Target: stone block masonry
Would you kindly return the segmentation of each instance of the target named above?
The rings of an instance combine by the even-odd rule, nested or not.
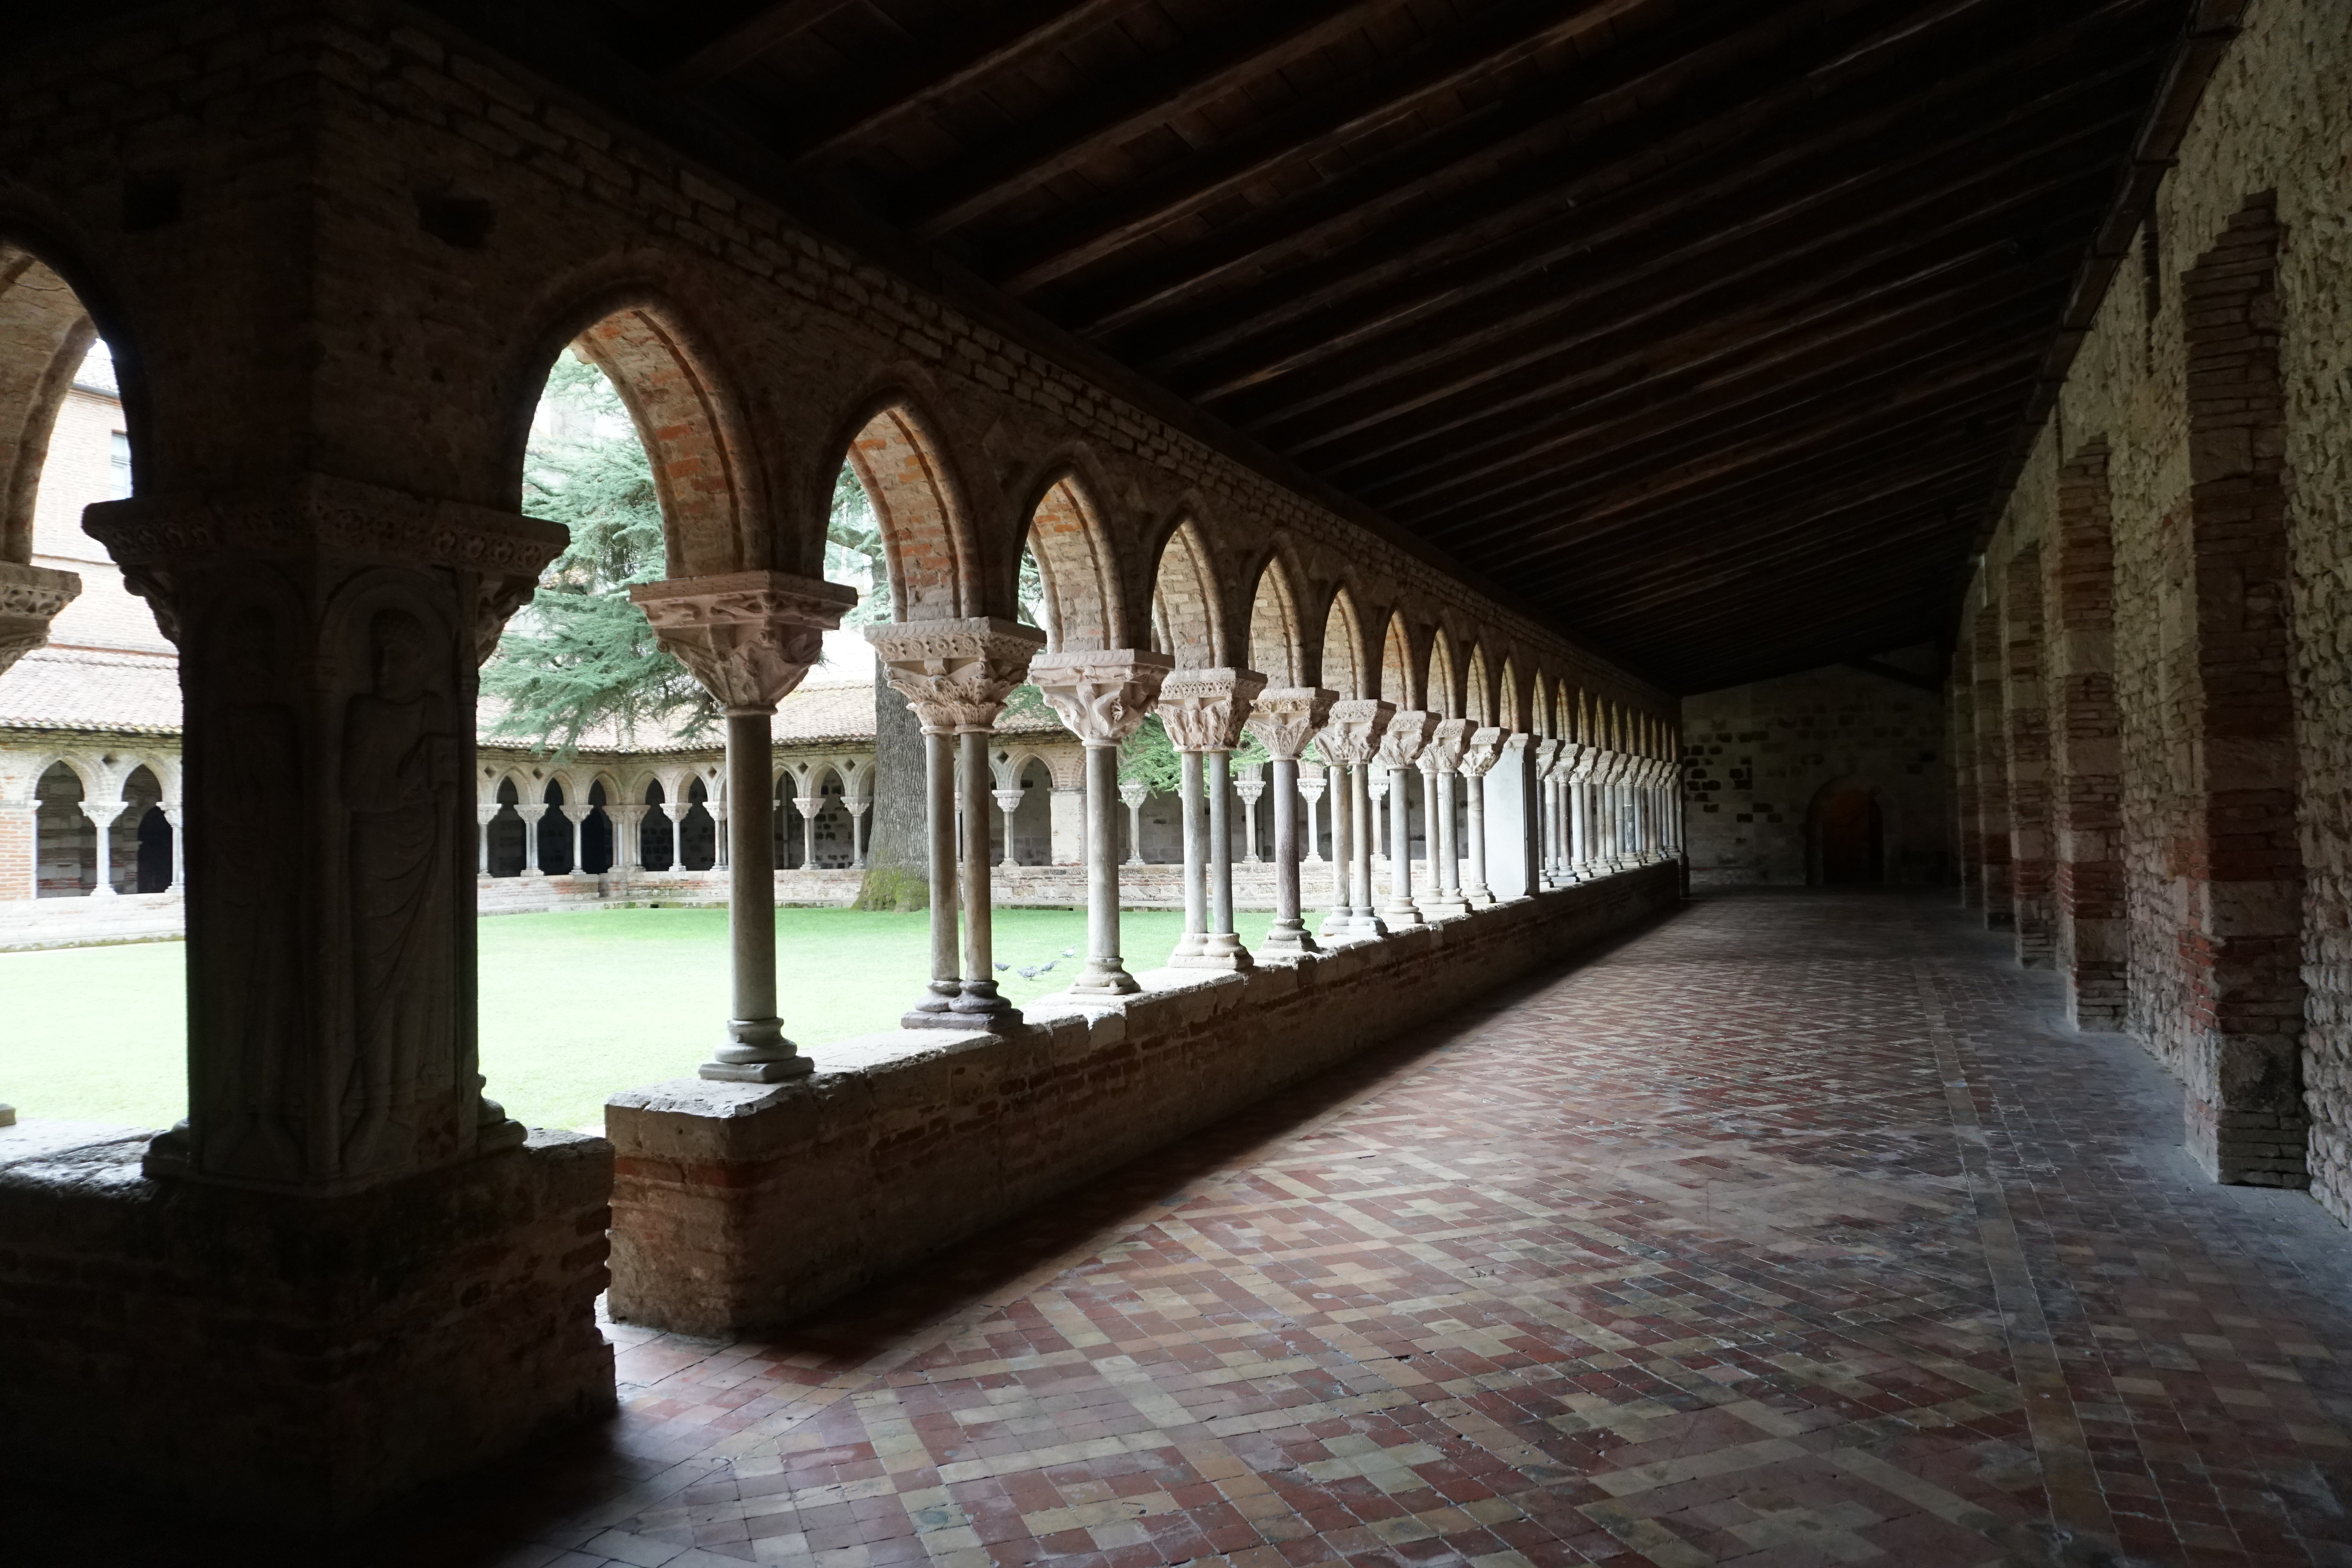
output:
[[[144,1137],[67,1149],[0,1167],[0,1458],[21,1474],[66,1452],[91,1456],[109,1486],[131,1483],[211,1515],[268,1519],[299,1530],[343,1525],[417,1485],[498,1457],[540,1433],[608,1413],[615,1398],[611,1352],[593,1322],[593,1300],[605,1286],[612,1152],[603,1139],[541,1132],[516,1151],[360,1194],[323,1200],[149,1178],[140,1174]]]
[[[607,1131],[616,1148],[612,1310],[616,1318],[698,1335],[783,1322],[1405,1030],[1478,1002],[1518,977],[1679,903],[1679,866],[1665,862],[1247,973],[1147,972],[1144,993],[1119,1002],[1036,1010],[1014,1035],[875,1036],[873,1064],[778,1086],[682,1080],[622,1094],[607,1103]]]

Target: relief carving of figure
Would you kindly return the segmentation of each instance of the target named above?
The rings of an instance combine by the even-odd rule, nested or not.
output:
[[[441,696],[426,687],[432,648],[424,624],[405,611],[385,610],[373,616],[368,634],[372,688],[350,699],[345,715],[341,785],[348,818],[348,863],[352,942],[355,1059],[344,1102],[346,1168],[432,1157],[446,1150],[418,1147],[419,1093],[456,1085],[450,823],[458,780],[459,745],[446,727]],[[453,1124],[433,1131],[444,1142],[457,1135]]]

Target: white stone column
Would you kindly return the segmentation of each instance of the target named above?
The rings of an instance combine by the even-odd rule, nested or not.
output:
[[[1488,884],[1485,792],[1486,778],[1499,759],[1507,732],[1498,727],[1477,727],[1467,739],[1458,768],[1465,794],[1466,879],[1461,891],[1466,906],[1474,909],[1491,905],[1498,902]]]
[[[488,830],[502,807],[498,803],[493,802],[486,805],[478,805],[477,811],[478,828],[478,876],[484,878],[490,877]]]
[[[91,891],[91,896],[116,897],[116,890],[112,884],[113,856],[111,840],[111,826],[126,808],[127,803],[118,800],[110,802],[84,800],[79,806],[83,815],[96,828],[97,850],[96,884]]]
[[[1559,858],[1561,826],[1559,797],[1554,768],[1562,743],[1556,738],[1544,738],[1538,743],[1534,766],[1534,777],[1538,806],[1537,862],[1537,887],[1547,891],[1560,885]]]
[[[1118,748],[1147,717],[1173,664],[1167,655],[1139,650],[1042,653],[1031,664],[1031,677],[1064,723],[1085,745],[1087,784],[1088,956],[1078,979],[1070,988],[1073,995],[1101,997],[1132,994],[1140,988],[1125,968],[1119,952],[1118,865],[1114,813],[1118,792]]]
[[[1265,795],[1267,786],[1263,765],[1250,764],[1237,773],[1234,779],[1233,790],[1242,802],[1244,817],[1243,839],[1244,849],[1241,863],[1262,863],[1255,830],[1257,803]]]
[[[859,869],[866,869],[867,862],[866,840],[866,815],[870,807],[870,800],[863,797],[854,798],[844,796],[845,810],[848,812],[853,833],[853,864]]]
[[[584,870],[584,823],[593,808],[586,805],[567,803],[559,808],[572,827],[571,874],[576,876],[587,874]]]
[[[1186,784],[1192,796],[1187,810],[1187,934],[1191,936],[1195,883],[1205,895],[1206,925],[1190,949],[1181,941],[1171,966],[1233,970],[1252,967],[1251,956],[1233,926],[1230,752],[1238,744],[1255,700],[1266,678],[1255,672],[1232,668],[1180,669],[1168,675],[1160,688],[1157,708],[1173,744],[1184,760]]]
[[[1370,853],[1371,800],[1369,776],[1370,763],[1381,746],[1397,712],[1392,705],[1374,699],[1350,699],[1333,703],[1327,726],[1317,737],[1318,747],[1333,767],[1346,769],[1341,782],[1343,800],[1334,802],[1334,859],[1346,873],[1348,916],[1342,934],[1352,941],[1385,936],[1388,931],[1373,905]],[[1339,841],[1343,831],[1347,841],[1344,854]]]
[[[544,874],[541,867],[538,828],[548,809],[544,803],[533,804],[519,804],[517,810],[525,828],[525,865],[521,874],[527,878],[541,877]]]
[[[1466,719],[1448,718],[1436,721],[1431,727],[1430,738],[1417,762],[1423,774],[1432,888],[1421,905],[1434,918],[1466,914],[1470,906],[1463,895],[1460,880],[1460,853],[1454,809],[1454,793],[1459,770],[1475,727]]]
[[[1170,960],[1171,967],[1184,967],[1202,955],[1206,927],[1208,872],[1204,802],[1204,757],[1201,750],[1179,748],[1180,779],[1179,800],[1181,852],[1182,926]]]
[[[1018,1024],[1021,1015],[999,992],[993,977],[992,864],[989,845],[992,729],[1006,697],[1024,680],[1045,637],[1038,630],[992,616],[867,626],[865,631],[892,686],[907,697],[925,733],[931,865],[933,977],[929,995],[903,1019],[908,1027],[1003,1028]],[[956,895],[961,886],[962,975],[957,978]],[[961,823],[961,862],[956,831]]]
[[[1297,770],[1297,791],[1306,808],[1305,833],[1301,859],[1307,863],[1322,863],[1325,858],[1321,852],[1319,810],[1327,789],[1328,770],[1320,764],[1301,760]]]
[[[1149,786],[1139,779],[1129,779],[1119,782],[1117,791],[1129,814],[1129,853],[1123,863],[1139,867],[1146,863],[1141,852],[1141,841],[1139,811],[1150,797]]]
[[[817,813],[823,810],[824,799],[820,796],[794,795],[793,805],[801,817],[803,829],[802,868],[811,869],[814,868],[814,830]]]
[[[1024,791],[1017,787],[1010,789],[998,789],[992,791],[992,798],[1003,819],[1004,850],[1002,864],[1005,869],[1016,869],[1019,865],[1014,839],[1016,814],[1024,800]]]
[[[724,871],[730,868],[729,814],[724,799],[706,800],[705,807],[714,824],[714,871]]]
[[[184,892],[184,834],[183,829],[183,815],[180,801],[174,798],[158,805],[172,833],[171,888]]]
[[[733,1004],[725,1042],[699,1070],[703,1078],[772,1083],[806,1075],[814,1066],[783,1033],[776,997],[772,716],[776,706],[822,658],[822,637],[857,600],[854,589],[770,570],[646,583],[630,590],[663,644],[720,704],[727,714],[727,793],[736,807],[730,814],[729,898]],[[672,865],[680,864],[674,826]]]
[[[1392,858],[1393,833],[1390,832],[1389,798],[1397,782],[1385,764],[1376,759],[1366,764],[1366,789],[1372,807],[1369,829],[1363,835],[1367,853],[1371,860],[1385,868]]]
[[[1276,884],[1276,916],[1262,948],[1262,955],[1276,956],[1318,951],[1315,936],[1305,929],[1300,888],[1299,758],[1307,745],[1328,721],[1336,693],[1314,688],[1273,688],[1260,692],[1245,726],[1269,754],[1273,774]],[[1243,794],[1254,811],[1255,791]],[[1255,847],[1253,813],[1250,831]]]

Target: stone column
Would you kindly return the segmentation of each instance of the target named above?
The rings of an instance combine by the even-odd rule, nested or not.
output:
[[[81,812],[96,830],[96,883],[90,893],[92,896],[111,897],[117,895],[112,882],[113,856],[111,840],[111,825],[126,808],[126,802],[119,800],[92,802],[87,800],[80,803]]]
[[[1370,853],[1370,800],[1368,768],[1395,715],[1394,706],[1374,699],[1335,700],[1316,744],[1331,767],[1346,769],[1340,782],[1342,797],[1334,803],[1334,858],[1344,891],[1345,918],[1339,932],[1350,939],[1368,939],[1387,934],[1372,904]],[[1324,936],[1333,936],[1333,925],[1326,922]]]
[[[1186,788],[1187,936],[1198,930],[1199,939],[1188,947],[1181,942],[1171,966],[1232,970],[1251,967],[1251,959],[1233,926],[1229,761],[1265,676],[1245,669],[1180,669],[1168,675],[1160,689],[1158,711],[1184,765]],[[1206,927],[1195,927],[1193,911],[1197,894],[1205,894]]]
[[[1537,791],[1537,880],[1531,891],[1554,889],[1560,881],[1559,852],[1562,827],[1557,780],[1554,772],[1562,744],[1559,739],[1547,737],[1537,742],[1533,775]]]
[[[176,891],[184,891],[184,816],[180,801],[175,799],[162,802],[160,808],[172,832],[171,887]]]
[[[824,800],[820,796],[795,795],[793,802],[802,820],[803,834],[803,869],[814,868],[814,829],[817,813],[823,809]]]
[[[706,800],[705,806],[714,823],[714,870],[726,871],[730,867],[729,813],[725,801],[721,799]],[[772,845],[773,836],[771,832],[770,841]]]
[[[1499,727],[1484,727],[1472,731],[1457,768],[1465,789],[1465,835],[1467,841],[1467,877],[1462,892],[1467,908],[1490,906],[1498,901],[1488,885],[1485,791],[1486,778],[1501,756],[1507,732]]]
[[[2055,537],[2046,589],[2053,622],[2048,674],[2056,964],[2066,981],[2069,1018],[2079,1029],[2110,1030],[2125,1028],[2127,999],[2125,879],[2121,851],[2121,728],[2116,691],[2114,638],[2115,580],[2106,444],[2097,441],[2060,469]],[[1979,870],[1970,860],[1966,868],[1972,887]]]
[[[1393,836],[1388,832],[1387,801],[1395,783],[1387,766],[1376,759],[1367,764],[1365,785],[1370,807],[1369,824],[1362,834],[1367,858],[1385,865],[1391,857],[1388,850]]]
[[[1568,781],[1562,786],[1568,819],[1566,834],[1566,863],[1570,880],[1582,880],[1590,874],[1593,825],[1589,806],[1587,787],[1581,782],[1580,759],[1565,765]]]
[[[1015,817],[1024,797],[1024,791],[1019,788],[993,789],[991,794],[1004,821],[1004,852],[1002,863],[1005,869],[1013,869],[1019,866],[1014,841]]]
[[[559,808],[572,827],[571,875],[584,875],[584,822],[593,808],[586,805],[567,803]]]
[[[183,792],[191,831],[186,856],[189,1119],[149,1145],[148,1174],[320,1196],[373,1186],[520,1145],[526,1133],[482,1093],[476,1056],[474,706],[478,664],[565,539],[562,528],[530,518],[319,475],[297,474],[246,489],[103,502],[84,511],[84,529],[105,545],[179,649],[184,727]]]
[[[2009,816],[2005,697],[1999,607],[1996,601],[1979,610],[1974,617],[1972,648],[1974,747],[1976,756],[1977,796],[1983,922],[1987,929],[2008,930],[2014,925],[2014,907],[2010,865],[2011,844]]]
[[[865,816],[870,806],[870,800],[864,797],[852,798],[844,796],[845,809],[849,816],[853,832],[853,862],[856,867],[862,870],[866,867],[866,857]]]
[[[478,831],[478,875],[483,878],[490,877],[488,829],[502,808],[498,802],[477,806]]]
[[[1139,867],[1146,863],[1141,852],[1139,811],[1150,797],[1150,789],[1141,779],[1127,779],[1118,785],[1118,794],[1128,811],[1129,819],[1129,852],[1124,863]]]
[[[808,1074],[814,1066],[783,1034],[776,998],[772,716],[776,706],[822,657],[822,637],[857,600],[853,589],[771,570],[645,583],[630,590],[666,649],[680,660],[727,712],[727,793],[737,808],[730,812],[729,900],[734,1002],[726,1041],[699,1070],[701,1077],[719,1081],[775,1082]],[[674,829],[672,866],[680,863]]]
[[[1232,789],[1242,803],[1244,816],[1243,863],[1262,863],[1255,830],[1257,803],[1264,796],[1267,787],[1262,766],[1252,764],[1234,778]]]
[[[1390,808],[1390,893],[1381,915],[1391,928],[1402,929],[1424,924],[1424,917],[1414,901],[1412,877],[1410,789],[1404,770],[1412,768],[1425,746],[1434,716],[1420,709],[1395,713],[1380,744],[1379,756],[1394,773]]]
[[[993,978],[992,869],[988,831],[993,775],[989,760],[993,725],[1006,697],[1025,678],[1045,637],[1035,629],[992,616],[867,626],[865,631],[894,688],[906,696],[926,734],[931,862],[933,970],[931,994],[903,1019],[908,1026],[1005,1029],[1020,1023],[1019,1012],[999,994]],[[962,977],[956,978],[956,824],[961,821]],[[949,749],[950,738],[961,754],[961,768]]]
[[[1261,692],[1252,708],[1246,727],[1268,752],[1273,771],[1276,887],[1276,918],[1261,950],[1265,955],[1280,956],[1319,951],[1315,936],[1305,929],[1300,884],[1299,758],[1316,732],[1328,723],[1337,694],[1316,688],[1272,688]],[[1255,794],[1244,794],[1244,800],[1254,803]]]
[[[1074,995],[1102,997],[1131,994],[1140,988],[1124,967],[1118,949],[1118,870],[1113,803],[1118,790],[1118,749],[1149,714],[1173,664],[1168,656],[1138,649],[1041,653],[1031,664],[1031,676],[1064,724],[1087,746],[1089,949],[1087,964],[1071,989]]]
[[[2037,544],[2019,550],[2006,566],[2003,599],[2006,748],[2010,787],[2011,867],[2016,957],[2021,966],[2042,967],[2054,963],[2055,946],[2048,778],[2051,738],[2043,685],[2043,622],[2041,553]]]
[[[1423,772],[1431,823],[1432,897],[1423,905],[1436,914],[1452,916],[1466,913],[1470,906],[1463,893],[1460,877],[1460,848],[1454,819],[1454,798],[1458,774],[1475,727],[1469,720],[1450,718],[1436,722],[1418,764]]]
[[[538,827],[548,809],[545,804],[520,804],[516,808],[525,828],[525,865],[521,875],[527,877],[540,877],[544,875],[540,864],[541,856],[538,837]]]
[[[1302,762],[1297,771],[1297,791],[1306,807],[1306,819],[1302,859],[1308,863],[1321,863],[1325,858],[1321,852],[1319,809],[1327,789],[1327,771],[1320,764]]]
[[[608,806],[608,816],[613,818],[614,825],[614,869],[625,873],[642,870],[642,821],[646,808],[642,801]]]

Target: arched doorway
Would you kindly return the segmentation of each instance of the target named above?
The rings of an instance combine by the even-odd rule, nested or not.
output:
[[[1884,882],[1884,821],[1875,790],[1864,784],[1849,782],[1828,785],[1816,796],[1809,822],[1810,861],[1818,885],[1874,885]]]

